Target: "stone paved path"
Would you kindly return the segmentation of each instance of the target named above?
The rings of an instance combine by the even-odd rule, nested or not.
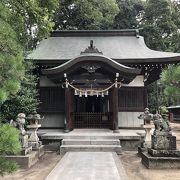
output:
[[[55,167],[47,177],[46,180],[128,180],[128,179],[121,162],[116,153],[110,152],[69,152],[64,155],[64,156]]]

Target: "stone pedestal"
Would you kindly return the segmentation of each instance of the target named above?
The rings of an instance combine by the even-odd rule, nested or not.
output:
[[[180,151],[178,150],[157,150],[150,148],[149,147],[148,152],[149,154],[154,157],[180,157]]]
[[[37,133],[38,128],[42,126],[39,124],[32,124],[34,125],[29,125],[26,127],[32,131],[32,132],[30,136],[28,142],[29,140],[29,144],[33,147],[33,150],[39,148],[42,144],[39,140]]]
[[[143,151],[144,153],[146,150],[146,148],[144,147],[138,146],[138,154],[137,154],[140,158]]]
[[[23,149],[24,148],[25,148],[29,146],[28,141],[28,135],[21,135],[20,137],[20,141]]]
[[[28,139],[28,135],[21,135],[20,137],[20,141],[22,146],[21,155],[25,155],[29,154],[32,150],[32,146],[29,144]]]
[[[160,135],[152,135],[152,149],[161,150],[176,150],[176,137],[171,135],[165,135],[167,134],[163,135],[164,134]]]
[[[142,158],[141,162],[143,162],[141,163],[147,167],[147,168],[152,169],[180,169],[180,157],[166,156],[157,157],[155,156],[150,155],[148,152],[142,152],[141,156]]]
[[[45,151],[44,148],[45,150],[44,145],[41,145],[37,148],[33,148],[33,150],[38,152],[38,156],[39,158],[44,155]]]
[[[35,164],[35,163],[39,161],[39,160],[44,154],[44,145],[41,145],[41,146],[32,151],[32,147],[31,146],[31,151],[27,153],[23,151],[22,151],[21,155],[9,155],[5,157],[9,160],[15,161],[20,167],[20,168],[24,169],[29,168]],[[27,152],[27,149],[26,150]]]
[[[33,151],[28,154],[24,155],[9,155],[5,157],[9,160],[10,160],[14,161],[18,164],[20,168],[24,169],[29,168],[33,165],[39,160],[38,155],[38,151]]]
[[[147,125],[143,125],[143,127],[145,130],[145,136],[141,138],[141,144],[142,145],[138,146],[138,156],[141,156],[141,153],[146,151],[147,149],[147,148],[151,147],[151,134],[152,128],[153,128],[155,127],[151,124],[145,124]]]
[[[145,140],[144,138],[145,143],[147,143],[151,142],[151,131],[153,127],[154,129],[154,125],[148,124],[147,124],[143,126],[145,130]]]
[[[141,160],[144,165],[148,168],[153,169],[162,169],[169,168],[167,169],[174,168],[180,168],[180,151],[178,150],[176,150],[176,137],[169,134],[165,132],[158,132],[158,134],[156,135],[152,135],[152,147],[150,148],[148,148],[148,150],[141,153],[142,160]]]

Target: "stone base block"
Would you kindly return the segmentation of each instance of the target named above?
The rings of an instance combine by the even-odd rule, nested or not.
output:
[[[11,155],[6,156],[7,159],[13,161],[15,161],[19,166],[21,168],[26,169],[24,168],[29,168],[33,165],[39,160],[38,156],[38,152],[37,151],[33,151],[29,154],[25,155],[15,155],[11,156]]]
[[[42,146],[41,144],[41,146],[37,148],[33,148],[33,151],[37,151],[38,152],[38,156],[39,158],[44,155],[45,150],[43,149],[45,149],[43,144]]]
[[[138,147],[138,156],[142,157],[141,156],[142,152],[145,152],[146,150],[145,146],[144,148],[143,148],[139,146]]]
[[[141,162],[143,162],[141,163],[147,167],[147,168],[152,169],[180,169],[180,157],[153,157],[146,152],[142,152],[141,156],[142,158]]]
[[[141,143],[140,140],[141,139],[129,139],[131,140],[127,139],[124,139],[120,140],[122,148],[122,150],[127,151],[137,151],[138,145],[139,147]]]
[[[26,155],[32,152],[32,146],[25,148],[22,149],[21,154],[22,155]]]
[[[178,150],[162,150],[148,149],[148,153],[153,156],[156,157],[179,157],[180,159],[180,151]]]
[[[176,137],[171,135],[152,135],[152,149],[161,150],[176,150]]]

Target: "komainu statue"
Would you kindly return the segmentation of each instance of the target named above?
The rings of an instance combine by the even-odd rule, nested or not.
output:
[[[153,117],[153,121],[155,126],[154,135],[159,134],[165,135],[166,134],[172,134],[171,129],[171,128],[168,121],[165,119],[164,120],[160,114],[155,114]]]
[[[19,129],[21,134],[24,135],[26,132],[24,128],[25,123],[26,121],[25,122],[26,115],[23,113],[19,113],[17,116],[16,121],[11,120],[10,123],[11,125]]]

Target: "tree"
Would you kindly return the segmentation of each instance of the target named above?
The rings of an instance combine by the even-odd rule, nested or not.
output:
[[[139,28],[139,23],[142,15],[144,11],[144,2],[140,0],[127,0],[123,1],[121,0],[117,0],[120,11],[115,17],[113,27],[115,29],[128,29]]]
[[[12,28],[11,26],[6,20],[9,16],[8,12],[4,5],[0,2],[0,53],[0,100],[0,104],[4,102],[11,94],[15,94],[20,88],[20,81],[24,74],[23,58],[23,54],[21,46],[19,45],[17,41],[17,37],[15,32]]]
[[[33,74],[33,70],[35,69],[35,65],[33,65],[32,61],[26,61],[25,64],[25,76],[22,80],[21,83],[21,87],[20,91],[16,94],[11,96],[8,100],[3,103],[1,109],[1,117],[4,122],[9,121],[12,119],[15,119],[18,113],[22,112],[26,114],[29,114],[37,110],[40,102],[38,98],[37,82],[38,80],[37,76]]]
[[[175,0],[172,3],[174,10],[172,16],[173,19],[175,24],[176,25],[178,30],[176,30],[178,31],[172,34],[171,42],[171,46],[169,48],[170,51],[175,52],[180,52],[180,30],[179,32],[180,26],[180,2]]]
[[[80,30],[85,29],[108,29],[112,26],[115,15],[119,12],[118,6],[115,0],[69,0],[64,0],[63,2],[62,0],[59,8],[56,12],[54,20],[55,21],[55,25],[54,29],[66,29],[64,30],[72,29],[76,29]]]
[[[170,50],[172,46],[171,41],[172,43],[172,38],[174,34],[177,34],[178,30],[177,24],[175,22],[176,20],[172,17],[175,16],[175,10],[173,5],[171,1],[169,0],[147,0],[146,3],[145,12],[143,18],[141,22],[141,27],[143,27],[142,35],[144,35],[147,46],[155,50],[160,50],[165,51]]]
[[[54,25],[54,22],[52,21],[54,13],[56,9],[59,5],[59,0],[43,1],[45,0],[23,0],[25,1],[19,0],[2,0],[2,1],[9,10],[10,17],[8,21],[11,26],[16,32],[18,39],[18,40],[23,47],[26,51],[30,50],[36,47],[37,42],[48,36]]]
[[[16,116],[18,111],[22,112],[22,111],[26,112],[33,111],[37,106],[38,101],[36,94],[37,91],[35,86],[36,82],[36,78],[32,72],[32,64],[23,60],[28,51],[35,47],[38,41],[47,36],[52,29],[54,24],[52,20],[56,7],[58,7],[58,0],[45,1],[43,0],[1,0],[0,5],[0,65],[0,104],[1,108],[3,107],[4,116],[5,120],[13,118]],[[15,170],[16,168],[15,164],[11,162],[6,161],[1,155],[5,155],[8,153],[14,153],[18,152],[19,146],[17,140],[17,136],[16,131],[7,126],[3,125],[0,129],[0,174],[9,173]],[[26,72],[24,72],[24,67],[23,63],[25,66]],[[16,95],[17,91],[19,93]],[[5,103],[2,105],[3,101]],[[8,101],[4,101],[8,99]]]
[[[15,128],[8,124],[3,124],[5,125],[0,125],[0,175],[3,176],[7,173],[11,173],[15,171],[17,168],[17,164],[11,161],[7,161],[7,160],[5,156],[9,154],[15,154],[19,153],[21,149],[21,145],[19,139],[19,131]]]
[[[164,88],[163,92],[169,103],[175,105],[179,105],[180,103],[180,66],[178,65],[169,65],[168,68],[164,69],[161,74],[161,83],[164,87]]]
[[[157,87],[156,82],[153,82],[153,83],[147,86],[148,101],[148,107],[150,110],[150,112],[155,113],[156,113],[157,109],[157,99],[158,101],[157,96]]]
[[[47,1],[41,0],[27,0],[23,1],[19,0],[2,0],[4,3],[2,10],[5,8],[8,15],[7,17],[3,12],[4,18],[6,23],[8,23],[11,29],[15,29],[16,33],[13,34],[17,37],[14,43],[18,44],[17,41],[21,44],[22,49],[21,51],[24,56],[28,53],[27,52],[36,46],[38,41],[47,36],[52,29],[54,24],[52,20],[55,11],[58,6],[59,2],[58,0]],[[21,76],[23,75],[18,76],[18,88],[13,94],[9,94],[9,98],[1,107],[1,118],[5,121],[15,118],[18,113],[23,112],[28,114],[29,113],[36,110],[39,104],[38,95],[36,87],[37,81],[37,77],[33,73],[34,67],[32,62],[23,61],[23,56],[21,56],[21,60],[25,65],[25,77]],[[12,72],[12,76],[15,77],[17,76],[16,72]],[[24,66],[20,63],[17,67],[21,68]],[[11,42],[13,37],[6,37]],[[13,83],[15,83],[14,79],[12,78]],[[18,94],[16,94],[18,89],[19,89]],[[13,64],[9,61],[10,65]],[[18,58],[16,62],[19,62]],[[12,69],[10,66],[8,69]],[[18,51],[15,49],[16,53]],[[7,92],[6,90],[2,92]]]

